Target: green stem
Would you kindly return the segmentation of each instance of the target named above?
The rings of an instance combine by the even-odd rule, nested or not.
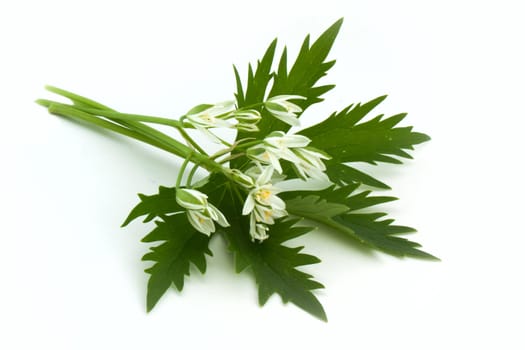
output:
[[[194,164],[194,165],[189,174],[187,179],[186,186],[187,187],[191,187],[191,183],[194,175],[199,166],[199,164]]]
[[[95,101],[68,91],[52,86],[46,86],[47,90],[69,99],[75,104],[74,108],[95,108],[99,111],[117,112],[109,107]],[[115,120],[107,117],[116,123],[120,124],[127,128],[132,129],[141,134],[146,138],[153,139],[158,138],[158,136],[164,135],[164,137],[168,137],[168,136],[152,128],[137,122],[120,120],[120,119]],[[151,140],[150,144],[159,143],[155,140]],[[41,105],[43,101],[51,102],[47,100],[39,100]],[[172,139],[169,141],[176,141]],[[53,102],[57,104],[57,102]]]
[[[122,113],[114,111],[78,106],[77,108],[91,114],[117,119],[135,122],[147,122],[175,127],[177,128],[182,127],[182,123],[177,120],[166,118],[159,117],[134,114]]]
[[[218,162],[219,164],[223,164],[227,162],[240,157],[244,155],[244,153],[236,153],[238,154],[231,155],[223,159]]]
[[[113,111],[96,109],[87,107],[79,106],[76,108],[88,113],[105,117],[113,119],[122,120],[132,122],[148,122],[165,125],[171,126],[176,128],[186,141],[194,147],[198,151],[202,154],[207,155],[207,154],[185,131],[183,127],[184,124],[181,121],[158,117],[133,114],[122,113]]]
[[[192,155],[193,151],[185,158],[185,159],[183,163],[182,164],[177,177],[176,185],[176,189],[178,189],[182,180],[183,175]]]
[[[104,128],[144,142],[164,150],[181,157],[185,158],[188,154],[193,153],[190,160],[194,163],[202,164],[203,167],[209,171],[216,171],[223,172],[223,167],[219,164],[210,159],[205,155],[192,152],[192,149],[162,133],[145,125],[136,122],[130,123],[130,129],[109,121],[99,118],[80,109],[76,106],[68,105],[47,100],[36,100],[37,103],[48,108],[50,113],[88,122]]]
[[[51,86],[45,87],[50,91],[70,99],[77,104],[76,108],[88,113],[102,116],[113,119],[117,119],[122,124],[126,124],[126,126],[136,128],[138,124],[129,123],[130,122],[138,122],[136,121],[149,122],[167,125],[175,127],[190,144],[201,153],[207,155],[207,154],[183,129],[184,125],[181,118],[181,121],[158,117],[124,113],[120,113],[108,107],[97,102],[62,89]],[[127,121],[128,123],[122,123],[122,121]],[[147,131],[151,133],[151,129]]]
[[[81,120],[115,132],[138,140],[159,148],[176,155],[180,157],[180,154],[170,147],[150,139],[137,132],[108,121],[98,118],[69,106],[45,100],[37,100],[37,103],[48,108],[49,113],[77,120]]]
[[[183,127],[178,126],[176,128],[184,139],[190,143],[196,150],[202,154],[207,155],[208,155],[191,137],[187,134]]]
[[[258,140],[254,141],[252,141],[244,143],[239,144],[236,148],[241,149],[245,149],[249,147],[257,145],[262,143],[262,141]]]
[[[89,106],[94,108],[113,111],[114,110],[104,105],[92,100],[82,96],[73,93],[56,87],[47,85],[45,88],[47,90],[69,99],[73,102],[83,105]]]

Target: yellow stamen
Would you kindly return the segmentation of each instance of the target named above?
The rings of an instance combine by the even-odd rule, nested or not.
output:
[[[272,193],[268,190],[267,189],[263,189],[258,192],[258,196],[261,200],[265,201],[268,200]]]

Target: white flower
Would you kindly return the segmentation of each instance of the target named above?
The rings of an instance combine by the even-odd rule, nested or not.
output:
[[[198,129],[202,129],[222,127],[231,128],[235,127],[235,125],[227,120],[231,118],[235,106],[233,101],[226,101],[213,105],[205,104],[196,106],[186,113],[186,117],[193,126]]]
[[[243,207],[242,214],[246,215],[250,214],[250,233],[252,240],[256,240],[262,241],[268,238],[268,225],[274,224],[276,219],[287,215],[285,208],[285,202],[276,195],[281,191],[271,184],[271,180],[274,170],[272,166],[263,167],[259,165],[247,170],[246,173],[255,178],[254,185],[247,197]]]
[[[308,177],[323,180],[328,180],[328,178],[324,171],[326,170],[326,167],[322,160],[323,159],[327,160],[331,158],[327,155],[311,148],[297,148],[292,150],[297,157],[297,161],[292,163],[297,171],[300,177],[306,180]]]
[[[248,109],[246,110],[238,110],[233,113],[234,117],[240,122],[247,122],[254,123],[254,124],[259,122],[261,118],[261,114],[256,110],[252,109]]]
[[[256,180],[254,188],[249,193],[243,207],[242,214],[246,215],[252,212],[255,208],[256,204],[265,206],[274,209],[281,210],[285,210],[285,204],[283,200],[276,195],[281,191],[269,182],[274,170],[270,165],[264,169]]]
[[[267,232],[269,230],[268,226],[264,224],[258,223],[254,220],[253,215],[250,222],[250,230],[249,232],[252,238],[252,241],[257,240],[260,242],[264,241],[265,239],[269,238],[269,236]]]
[[[251,215],[253,215],[256,221],[271,225],[275,223],[274,219],[280,218],[289,214],[285,211],[287,210],[273,208],[256,204],[254,209]]]
[[[187,210],[187,216],[190,223],[196,230],[209,236],[211,233],[215,232],[215,226],[213,220],[209,217],[198,211],[194,210]]]
[[[288,124],[292,126],[298,126],[299,122],[297,118],[297,115],[302,112],[302,108],[288,100],[304,99],[305,101],[306,97],[295,95],[280,95],[269,98],[264,104],[265,108],[275,117]]]
[[[204,210],[208,204],[207,201],[208,196],[205,194],[197,190],[184,188],[179,188],[176,192],[176,200],[178,204],[184,208],[192,210]]]
[[[230,172],[232,177],[235,182],[246,188],[251,188],[255,186],[255,182],[254,178],[248,175],[243,173],[238,169],[231,169]]]
[[[254,163],[256,164],[254,165],[245,171],[244,173],[254,179],[254,182],[260,176],[265,169],[265,167],[258,163]],[[274,171],[271,176],[269,182],[275,184],[285,180],[286,176],[278,173]]]
[[[292,134],[293,135],[288,135],[281,131],[274,131],[267,136],[263,141],[267,146],[270,146],[279,150],[285,155],[289,148],[293,148],[304,147],[308,145],[311,141],[309,138],[302,135]]]
[[[260,121],[261,115],[258,110],[251,109],[246,110],[238,110],[233,113],[233,117],[237,120],[237,124],[234,126],[239,130],[250,132],[256,132],[259,130],[256,124]]]
[[[177,203],[187,210],[187,216],[190,223],[195,229],[207,235],[209,235],[215,231],[215,222],[224,227],[230,226],[227,220],[220,210],[207,201],[207,195],[197,190],[191,189],[177,189],[176,198]]]
[[[282,173],[282,168],[279,161],[281,154],[279,154],[279,150],[270,147],[266,147],[263,143],[249,148],[246,152],[247,157],[251,159],[255,160],[263,164],[268,164],[272,166],[278,173]]]
[[[262,144],[257,145],[250,148],[246,151],[248,157],[264,164],[271,164],[278,173],[282,174],[282,168],[280,164],[280,159],[284,159],[294,163],[299,161],[296,155],[289,149],[294,148],[305,147],[310,143],[310,139],[301,135],[288,135],[281,131],[276,131],[271,133],[264,139]]]

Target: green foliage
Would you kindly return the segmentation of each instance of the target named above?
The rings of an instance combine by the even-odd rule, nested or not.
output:
[[[340,164],[344,162],[366,162],[372,164],[379,162],[396,163],[400,165],[401,161],[393,156],[408,158],[412,157],[404,150],[412,150],[414,145],[430,140],[427,135],[412,131],[412,127],[397,127],[395,126],[405,118],[405,113],[395,115],[386,119],[381,115],[364,122],[359,123],[370,111],[387,97],[383,96],[363,104],[351,105],[339,112],[333,114],[328,118],[320,123],[301,131],[300,134],[308,137],[312,140],[311,145],[328,153],[332,158],[329,164]]]
[[[158,194],[148,196],[143,194],[138,194],[140,201],[132,210],[122,225],[123,228],[132,221],[141,216],[146,216],[143,222],[148,222],[152,220],[156,217],[160,217],[162,215],[183,211],[183,208],[175,201],[175,188],[171,188],[160,186]]]
[[[147,310],[150,311],[173,283],[180,292],[183,288],[185,276],[190,274],[190,263],[196,266],[201,273],[206,273],[206,262],[205,255],[213,255],[208,246],[210,237],[196,231],[190,224],[185,215],[181,213],[182,209],[175,200],[175,189],[161,186],[158,193],[150,196],[139,194],[140,202],[134,207],[123,225],[124,226],[140,216],[146,216],[144,222],[150,221],[155,218],[159,218],[154,229],[141,240],[146,243],[162,241],[160,245],[152,247],[148,253],[143,256],[143,260],[155,262],[152,266],[144,271],[151,275],[148,282],[147,303]],[[213,186],[208,182],[202,189],[213,193],[220,190],[222,186]]]
[[[206,270],[206,262],[205,255],[213,255],[208,248],[210,237],[196,231],[189,223],[185,215],[181,214],[176,214],[171,216],[164,216],[162,221],[156,221],[157,227],[144,238],[143,242],[165,241],[163,243],[150,249],[150,252],[143,256],[143,260],[148,261],[153,261],[154,265],[144,271],[151,275],[148,282],[147,303],[147,310],[150,311],[171,285],[173,283],[180,292],[183,288],[185,275],[190,275],[190,262],[194,265],[204,274]]]
[[[270,226],[269,238],[260,244],[252,242],[248,233],[249,227],[247,217],[242,217],[237,214],[242,206],[242,202],[232,193],[227,198],[228,205],[220,206],[229,218],[231,226],[223,231],[234,254],[236,271],[240,272],[249,267],[255,276],[259,292],[259,302],[261,306],[265,304],[271,295],[275,293],[279,294],[284,302],[291,302],[313,315],[322,320],[326,320],[326,315],[323,307],[311,291],[323,287],[323,285],[313,280],[311,275],[296,269],[300,266],[314,264],[320,262],[319,258],[301,252],[304,247],[288,247],[282,244],[289,240],[303,235],[312,230],[310,227],[294,226],[300,220],[296,219],[281,220]]]
[[[363,172],[356,169],[348,165],[329,161],[327,165],[327,169],[326,172],[331,181],[340,186],[344,186],[346,184],[357,183],[383,189],[390,189],[390,187],[386,184]]]
[[[320,222],[356,241],[394,256],[405,256],[434,259],[435,257],[418,249],[419,244],[398,236],[407,233],[416,232],[412,227],[393,225],[394,219],[379,220],[388,214],[378,212],[364,213],[360,210],[380,204],[396,200],[398,198],[386,196],[371,196],[371,191],[357,192],[359,184],[355,183],[341,187],[331,187],[321,191],[302,191],[288,192],[281,195],[286,201],[287,209],[291,214]],[[345,211],[330,210],[330,208],[336,208],[345,206],[349,209]]]
[[[251,65],[249,64],[246,93],[244,94],[240,77],[236,68],[234,66],[235,71],[237,88],[236,99],[239,107],[244,107],[264,102],[265,98],[280,95],[298,95],[306,97],[307,100],[296,102],[304,110],[311,105],[322,101],[321,95],[334,88],[336,85],[326,85],[316,86],[317,83],[335,63],[335,61],[325,61],[343,22],[341,18],[330,27],[310,46],[310,36],[306,37],[295,62],[288,71],[287,56],[287,49],[284,48],[276,73],[271,71],[275,53],[276,39],[268,48],[262,60],[258,62],[257,68],[254,75]],[[288,130],[290,126],[271,116],[265,111],[259,108],[264,116],[258,125],[259,133],[253,133],[239,132],[237,139],[248,137],[261,138],[275,130]],[[268,94],[270,82],[274,78],[272,86]]]
[[[413,131],[411,126],[397,126],[407,115],[403,113],[386,118],[382,115],[365,119],[386,97],[380,97],[363,104],[350,105],[319,123],[299,132],[303,137],[290,137],[293,141],[281,139],[278,147],[264,145],[270,163],[285,159],[282,165],[285,175],[294,175],[292,160],[297,168],[320,177],[326,164],[326,174],[334,185],[320,191],[295,191],[279,193],[270,178],[275,169],[260,167],[261,175],[243,173],[248,165],[253,165],[246,149],[255,146],[274,130],[288,131],[290,126],[270,114],[262,105],[270,97],[284,95],[298,95],[305,98],[293,98],[293,115],[320,101],[335,85],[319,85],[319,81],[336,62],[326,60],[342,24],[342,18],[332,25],[311,44],[309,35],[305,39],[295,60],[289,69],[286,46],[281,54],[277,67],[273,69],[277,40],[272,41],[255,69],[249,64],[246,86],[242,84],[239,72],[234,66],[237,108],[213,115],[214,105],[199,105],[191,109],[192,113],[202,112],[203,124],[191,124],[187,115],[179,120],[159,117],[120,113],[96,102],[52,86],[49,90],[71,100],[72,105],[46,100],[36,101],[54,114],[94,124],[170,152],[185,159],[177,179],[179,189],[187,164],[192,163],[197,166],[186,176],[189,185],[198,166],[211,173],[208,177],[193,185],[193,190],[201,191],[195,204],[179,196],[179,201],[186,209],[177,203],[175,188],[161,187],[156,195],[139,194],[140,201],[131,211],[122,226],[142,216],[147,223],[155,219],[155,227],[141,241],[156,244],[143,256],[143,260],[153,263],[145,270],[149,275],[146,310],[151,310],[173,284],[180,292],[194,265],[203,274],[206,270],[206,255],[211,256],[208,233],[219,234],[225,238],[234,258],[236,272],[251,271],[258,286],[259,305],[264,305],[273,294],[278,294],[284,302],[290,302],[322,320],[326,320],[326,313],[313,291],[324,286],[298,268],[320,262],[317,257],[302,253],[303,246],[293,247],[289,241],[310,232],[314,228],[297,225],[303,219],[316,221],[346,236],[351,240],[392,255],[436,259],[431,255],[419,249],[421,245],[399,236],[416,231],[410,227],[396,225],[381,212],[370,210],[374,206],[396,200],[394,197],[373,195],[371,191],[361,189],[361,185],[389,190],[388,185],[357,169],[353,163],[362,162],[374,165],[381,163],[401,164],[401,158],[412,158],[408,152],[415,146],[430,139],[427,135]],[[205,125],[215,129],[217,120],[225,122],[237,118],[235,112],[246,113],[246,109],[256,109],[262,114],[257,133],[239,130],[235,144],[220,139],[226,147],[211,157],[183,129]],[[186,145],[143,123],[155,123],[175,127],[186,141]],[[246,206],[248,215],[242,215],[244,202],[248,197],[251,201]],[[323,163],[319,153],[331,155],[331,159]],[[290,112],[290,105],[281,105],[279,112]],[[253,242],[251,235],[263,242]],[[307,143],[311,153],[305,152]]]

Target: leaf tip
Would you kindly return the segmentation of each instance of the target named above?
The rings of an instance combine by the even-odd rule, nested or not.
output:
[[[47,108],[51,105],[52,102],[48,100],[42,99],[38,99],[34,101],[35,103],[44,107]]]

